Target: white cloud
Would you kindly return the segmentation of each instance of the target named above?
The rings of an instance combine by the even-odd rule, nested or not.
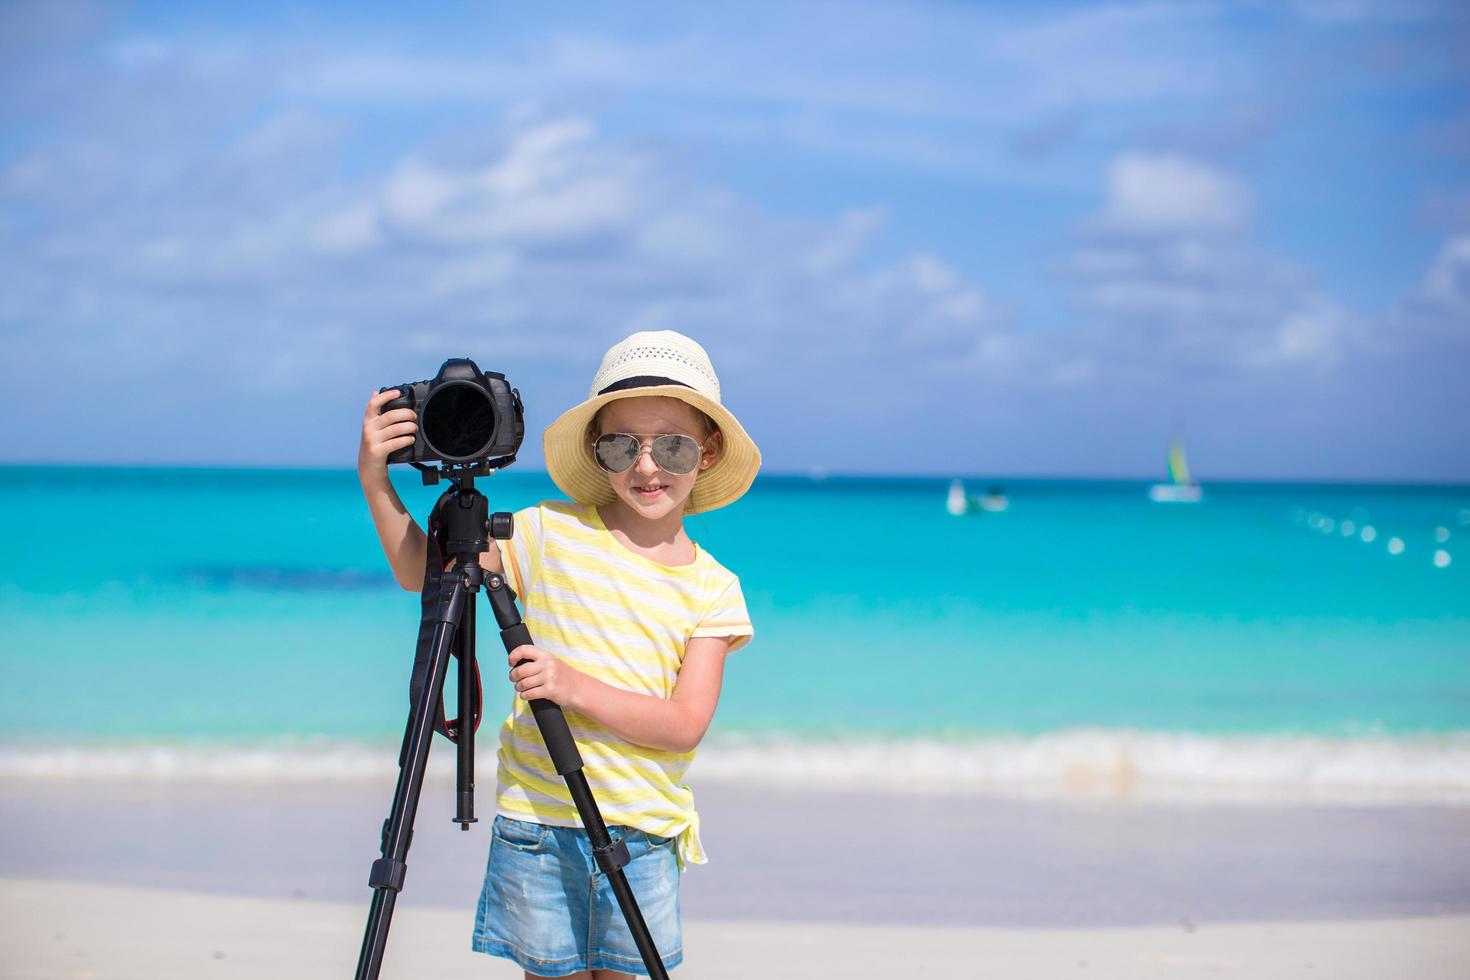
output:
[[[1242,182],[1202,164],[1176,156],[1126,154],[1112,161],[1108,177],[1108,201],[1104,217],[1108,225],[1119,230],[1143,232],[1213,232],[1238,230],[1249,222],[1253,196]]]
[[[32,106],[47,119],[0,166],[0,246],[6,259],[0,331],[27,366],[62,357],[75,375],[165,393],[200,362],[227,365],[197,397],[227,400],[260,385],[320,395],[332,379],[421,377],[436,357],[482,350],[531,365],[541,379],[581,372],[615,336],[640,327],[670,327],[696,334],[737,382],[730,390],[770,425],[792,416],[825,433],[856,418],[887,438],[902,420],[921,419],[949,443],[984,446],[1002,421],[1039,433],[1051,419],[1129,408],[1151,414],[1165,395],[1216,383],[1246,391],[1267,375],[1309,401],[1316,390],[1294,384],[1345,364],[1386,332],[1344,310],[1305,268],[1251,241],[1252,188],[1196,153],[1116,153],[1116,146],[1181,146],[1157,128],[1250,89],[1251,52],[1223,45],[1217,6],[1127,3],[1015,15],[962,6],[866,11],[835,34],[774,7],[773,21],[735,37],[684,22],[629,40],[591,26],[427,53],[327,44],[140,40],[52,70],[39,86],[14,73],[2,102]],[[1405,348],[1431,335],[1463,339],[1470,316],[1470,238],[1451,238],[1394,322]],[[1107,189],[1054,271],[1071,310],[1026,295],[1029,256],[1074,218],[1072,192],[1102,177]],[[1003,281],[961,250],[992,235],[1014,240],[1021,282]],[[1020,131],[1058,149],[1020,162],[1006,140]],[[997,184],[1046,192],[999,207]],[[819,183],[834,161],[862,174]],[[759,149],[764,170],[724,151]],[[1105,461],[1112,447],[1081,438]],[[916,171],[949,178],[924,185]]]
[[[452,46],[419,53],[404,47],[335,46],[285,59],[278,82],[287,97],[380,105],[429,103],[501,106],[524,98],[556,105],[585,103],[587,96],[635,107],[643,127],[751,146],[782,144],[843,158],[883,161],[925,172],[1024,183],[1043,179],[1034,166],[1017,166],[1014,154],[994,138],[1021,133],[1020,146],[1045,146],[1069,130],[1079,108],[1154,113],[1162,106],[1207,108],[1214,100],[1240,94],[1259,78],[1260,60],[1219,40],[1225,18],[1214,5],[1144,2],[1032,11],[956,5],[912,8],[894,4],[863,4],[851,11],[816,13],[810,5],[770,5],[759,18],[722,23],[697,7],[669,12],[631,37],[570,18],[531,38],[513,36],[468,54]]]
[[[1109,171],[1108,194],[1098,215],[1080,223],[1077,247],[1057,268],[1061,279],[1070,286],[1077,311],[1091,329],[1078,334],[1087,341],[1094,362],[1156,379],[1286,368],[1325,370],[1339,363],[1347,351],[1361,344],[1364,329],[1302,267],[1253,243],[1247,234],[1252,193],[1245,183],[1198,162],[1175,156],[1128,154],[1114,160]]]
[[[1446,341],[1463,349],[1470,344],[1470,234],[1459,234],[1448,239],[1435,256],[1418,285],[1390,316],[1391,332],[1379,339],[1383,345],[1398,348],[1416,346],[1427,341],[1441,343]]]
[[[1314,307],[1292,310],[1282,317],[1274,332],[1268,332],[1264,342],[1245,351],[1243,357],[1247,364],[1259,366],[1275,366],[1303,364],[1327,367],[1335,365],[1345,353],[1346,316],[1341,309],[1326,301],[1320,301]]]
[[[1206,41],[1219,26],[1220,12],[1213,4],[1105,3],[1059,12],[1048,11],[1019,26],[1009,23],[985,35],[980,47],[987,57],[1012,65],[1018,76],[1007,94],[1014,104],[1040,112],[1060,107],[1116,105],[1160,99],[1186,100],[1219,95],[1228,91],[1253,70],[1237,50]]]
[[[367,202],[357,202],[325,216],[316,225],[311,234],[311,240],[319,246],[322,251],[332,253],[348,253],[359,252],[381,245],[383,238],[378,217],[378,211]]]
[[[1427,272],[1419,292],[1419,297],[1423,302],[1435,305],[1450,314],[1459,317],[1462,326],[1470,326],[1470,234],[1453,238],[1444,245]]]
[[[497,161],[478,169],[454,170],[415,160],[399,167],[388,179],[382,197],[383,218],[398,230],[445,244],[497,240],[563,240],[594,234],[627,224],[634,212],[640,163],[626,154],[602,152],[592,147],[592,128],[586,120],[573,118],[542,121],[515,133]]]
[[[290,96],[314,99],[364,99],[428,101],[448,99],[482,101],[495,101],[504,97],[506,83],[517,75],[516,66],[486,59],[460,60],[450,57],[421,57],[390,50],[356,50],[293,62],[285,71],[281,80],[283,91]]]
[[[293,108],[277,112],[244,134],[235,142],[234,151],[237,158],[254,166],[269,166],[278,164],[283,158],[308,154],[313,156],[334,150],[346,128],[340,120],[320,113]]]
[[[873,207],[846,211],[840,215],[835,227],[827,234],[816,241],[806,255],[799,260],[810,274],[821,275],[835,271],[851,263],[873,238],[887,217],[886,209]]]
[[[145,322],[158,331],[189,324],[184,343],[134,349],[108,369],[151,373],[197,358],[201,349],[223,350],[243,377],[258,359],[260,377],[284,388],[320,369],[313,358],[265,357],[259,322],[315,351],[319,332],[347,360],[462,346],[453,339],[486,329],[563,353],[571,337],[602,338],[640,326],[671,326],[709,339],[710,348],[787,373],[826,357],[867,371],[879,363],[917,379],[971,357],[983,340],[993,346],[1001,317],[982,291],[938,256],[923,253],[875,263],[869,254],[885,218],[882,208],[854,208],[826,217],[793,219],[771,214],[721,187],[682,178],[659,159],[602,136],[585,116],[542,115],[519,108],[503,119],[499,138],[484,149],[448,158],[413,152],[348,185],[321,166],[316,182],[299,175],[275,178],[266,160],[295,157],[295,149],[329,156],[339,137],[321,138],[316,118],[300,114],[271,117],[221,149],[199,142],[173,145],[165,166],[177,172],[249,173],[230,182],[246,194],[216,194],[218,179],[156,191],[128,185],[134,175],[118,174],[123,191],[109,208],[71,210],[44,153],[7,171],[0,194],[54,205],[47,235],[24,250],[21,274],[41,285],[5,303],[9,322],[42,318],[61,335],[100,330],[128,338]],[[105,296],[105,318],[83,296]]]

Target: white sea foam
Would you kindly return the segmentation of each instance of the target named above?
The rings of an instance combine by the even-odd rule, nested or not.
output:
[[[391,779],[396,770],[397,746],[347,742],[321,742],[300,744],[280,743],[249,745],[181,744],[169,743],[27,746],[0,746],[0,780],[121,780],[145,782],[190,782],[275,783],[352,782]],[[454,752],[441,750],[429,758],[429,774],[453,773]]]
[[[968,794],[1039,798],[1114,799],[1159,802],[1313,803],[1336,804],[1397,803],[1470,805],[1470,731],[1443,735],[1336,737],[1272,735],[1209,735],[1109,729],[1073,729],[1032,736],[805,739],[792,736],[721,736],[707,740],[691,770],[690,783],[762,784],[906,794]],[[396,774],[397,745],[340,742],[249,746],[151,745],[0,746],[0,782],[116,780],[164,783],[294,784],[391,781]],[[429,760],[430,779],[452,779],[455,754],[439,740]],[[492,778],[494,755],[482,750],[480,783]]]
[[[917,739],[809,744],[763,740],[740,744],[727,740],[701,752],[696,776],[702,780],[772,781],[786,784],[918,793],[972,793],[1041,798],[1113,798],[1166,802],[1470,803],[1470,732],[1431,736],[1337,738],[1287,735],[1227,736],[1077,728],[1034,736],[998,736],[957,740]]]

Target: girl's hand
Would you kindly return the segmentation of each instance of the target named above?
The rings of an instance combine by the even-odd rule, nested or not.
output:
[[[578,698],[589,677],[559,659],[555,655],[531,645],[521,645],[508,654],[508,663],[512,668],[509,675],[519,696],[526,700],[547,699],[565,708],[575,708]]]
[[[417,427],[415,410],[408,408],[395,409],[380,415],[379,408],[399,396],[398,388],[374,393],[368,401],[363,422],[358,462],[360,474],[386,475],[388,454],[396,450],[413,444]]]

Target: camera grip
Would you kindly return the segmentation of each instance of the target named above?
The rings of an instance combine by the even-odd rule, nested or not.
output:
[[[386,386],[379,389],[380,393],[390,390],[399,390],[400,396],[382,405],[379,411],[380,415],[388,411],[400,408],[414,408],[413,387],[411,383],[397,386]]]

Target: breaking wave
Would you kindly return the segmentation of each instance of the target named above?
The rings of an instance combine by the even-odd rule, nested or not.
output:
[[[982,795],[1051,799],[1109,799],[1161,802],[1470,804],[1470,732],[1405,736],[1210,735],[1117,729],[1071,729],[1036,735],[823,739],[768,735],[711,737],[702,745],[688,777],[693,786],[716,783],[895,793]],[[0,744],[0,781],[100,780],[276,783],[369,782],[396,778],[397,745],[342,740],[213,744],[184,743]],[[437,740],[429,761],[429,779],[453,779],[454,757],[446,742]],[[478,781],[483,785],[493,778],[493,744],[481,739]]]

